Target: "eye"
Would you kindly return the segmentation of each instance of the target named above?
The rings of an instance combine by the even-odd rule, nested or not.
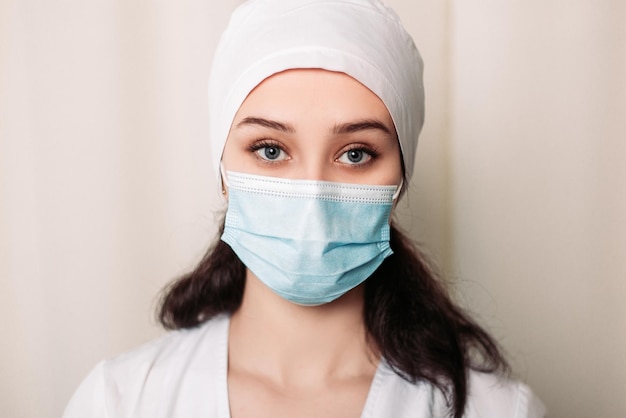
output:
[[[368,162],[375,157],[375,153],[373,151],[367,150],[361,147],[357,147],[348,150],[341,154],[337,161],[345,164],[356,165],[360,165],[364,164]]]
[[[262,141],[251,145],[250,150],[253,152],[261,159],[268,162],[280,161],[288,159],[288,155],[281,147],[281,146],[275,143],[266,141]]]
[[[278,160],[283,152],[278,147],[272,146],[267,146],[269,147],[264,147],[258,150],[257,149],[257,154],[263,158],[269,160]]]

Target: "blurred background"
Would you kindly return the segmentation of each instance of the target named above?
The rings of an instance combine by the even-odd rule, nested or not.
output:
[[[161,287],[196,262],[215,235],[215,216],[221,206],[209,157],[206,91],[212,52],[231,11],[240,1],[160,0],[0,0],[0,331],[0,417],[58,417],[76,386],[97,361],[131,348],[161,333],[153,314]],[[427,121],[418,149],[418,163],[409,194],[400,208],[402,224],[440,266],[460,302],[484,322],[506,348],[519,378],[529,383],[546,404],[552,418],[616,418],[626,416],[626,83],[626,3],[619,0],[389,0],[413,35],[426,63]]]

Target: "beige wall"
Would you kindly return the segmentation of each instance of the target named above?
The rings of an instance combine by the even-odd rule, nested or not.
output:
[[[151,316],[159,287],[195,261],[214,232],[213,212],[220,206],[208,157],[205,92],[210,53],[235,1],[71,1],[0,0],[0,330],[0,417],[57,417],[75,386],[96,361],[136,345],[160,333]],[[416,39],[426,63],[427,118],[410,195],[400,209],[402,222],[458,285],[460,300],[483,318],[510,353],[518,374],[529,382],[547,404],[553,417],[626,417],[626,363],[620,360],[626,349],[626,262],[622,254],[626,245],[626,128],[622,115],[626,113],[625,6],[617,0],[521,1],[390,0]]]
[[[453,2],[451,65],[451,118],[450,155],[452,239],[450,245],[452,267],[458,277],[463,298],[485,318],[505,344],[519,372],[545,400],[554,417],[626,417],[626,361],[622,360],[626,349],[626,103],[626,3],[617,1],[457,1]]]
[[[151,317],[158,291],[166,281],[183,271],[196,259],[214,232],[213,210],[217,204],[213,172],[208,163],[206,85],[211,52],[236,1],[69,1],[0,0],[0,330],[0,417],[58,417],[73,390],[96,361],[137,345],[161,332]]]

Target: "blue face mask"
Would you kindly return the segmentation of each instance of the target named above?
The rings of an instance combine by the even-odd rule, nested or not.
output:
[[[305,180],[293,180],[228,172],[228,206],[222,240],[230,246],[244,264],[266,285],[281,297],[298,304],[315,305],[327,303],[341,296],[368,278],[392,252],[389,244],[390,234],[389,219],[398,186],[364,185]]]

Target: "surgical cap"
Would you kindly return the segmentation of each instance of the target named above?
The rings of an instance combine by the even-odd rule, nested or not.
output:
[[[223,149],[235,114],[249,93],[263,80],[276,73],[290,69],[313,68],[345,73],[360,82],[378,96],[386,106],[394,122],[402,154],[406,177],[410,179],[413,172],[416,148],[424,117],[423,64],[419,52],[394,11],[377,0],[249,0],[235,10],[217,48],[209,81],[209,117],[213,164],[218,173]]]

